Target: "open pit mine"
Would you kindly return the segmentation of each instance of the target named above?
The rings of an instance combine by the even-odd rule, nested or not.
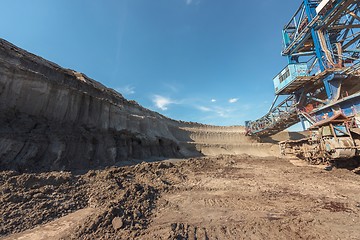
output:
[[[360,239],[360,176],[344,168],[334,168],[331,172],[294,158],[281,157],[278,142],[290,139],[295,140],[305,137],[300,133],[282,132],[261,139],[245,135],[246,129],[241,126],[220,127],[174,120],[140,106],[134,101],[128,101],[119,93],[77,71],[64,68],[0,39],[0,240],[21,239]]]

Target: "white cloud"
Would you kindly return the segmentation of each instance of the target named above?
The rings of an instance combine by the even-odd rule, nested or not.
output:
[[[198,106],[194,106],[198,109],[203,112],[206,112],[211,113],[216,115],[214,116],[213,114],[213,117],[217,116],[218,117],[224,118],[228,118],[234,110],[233,108],[229,108],[217,106],[212,107]]]
[[[227,101],[230,103],[234,103],[238,101],[240,99],[236,98],[232,98]]]
[[[177,88],[179,88],[176,84],[172,84],[166,83],[165,86],[166,88],[175,93],[176,93],[180,90]]]
[[[135,93],[135,87],[128,85],[114,89],[122,94],[127,95],[131,95]]]
[[[225,118],[229,117],[229,115],[233,110],[228,108],[218,107],[216,107],[214,111],[218,114],[219,117]]]
[[[212,104],[213,103],[217,101],[216,99],[211,99]]]
[[[204,112],[208,112],[213,111],[212,109],[207,107],[201,106],[197,106],[198,109]]]
[[[199,5],[201,1],[202,0],[185,0],[186,5]]]
[[[169,98],[162,96],[158,95],[154,95],[154,97],[153,101],[156,107],[164,111],[166,111],[167,110],[169,105],[172,104],[176,103],[175,101]]]

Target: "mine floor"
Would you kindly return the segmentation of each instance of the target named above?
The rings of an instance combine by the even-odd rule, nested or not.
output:
[[[2,172],[0,180],[1,198],[1,239],[40,239],[47,234],[52,234],[52,239],[60,238],[67,239],[359,239],[360,233],[360,176],[346,169],[335,169],[328,171],[314,167],[294,165],[287,159],[268,157],[263,158],[246,155],[205,157],[184,160],[146,163],[122,167],[112,167],[101,170],[92,170],[79,176],[68,172],[51,172],[36,174],[25,173],[21,174],[9,171]]]

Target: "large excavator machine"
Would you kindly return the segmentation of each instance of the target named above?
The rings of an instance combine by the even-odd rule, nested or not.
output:
[[[288,59],[288,65],[277,74],[273,79],[275,91],[275,98],[268,113],[256,120],[245,122],[247,135],[263,137],[272,135],[284,130],[293,125],[300,122],[304,130],[309,129],[311,134],[308,138],[297,141],[280,142],[281,152],[286,155],[291,154],[307,159],[313,163],[328,161],[334,159],[346,159],[358,155],[357,145],[360,122],[360,18],[359,14],[360,0],[302,0],[300,6],[282,30],[283,44],[282,55]]]

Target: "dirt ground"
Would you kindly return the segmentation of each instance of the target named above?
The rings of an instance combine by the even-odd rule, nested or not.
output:
[[[0,223],[0,239],[45,239],[50,236],[54,239],[285,239],[360,239],[360,176],[345,169],[335,169],[328,171],[308,166],[296,166],[287,159],[270,157],[262,158],[245,155],[197,158],[138,164],[134,166],[120,167],[113,167],[101,170],[92,170],[86,173],[54,172],[36,174],[7,171],[1,173],[0,180]]]

